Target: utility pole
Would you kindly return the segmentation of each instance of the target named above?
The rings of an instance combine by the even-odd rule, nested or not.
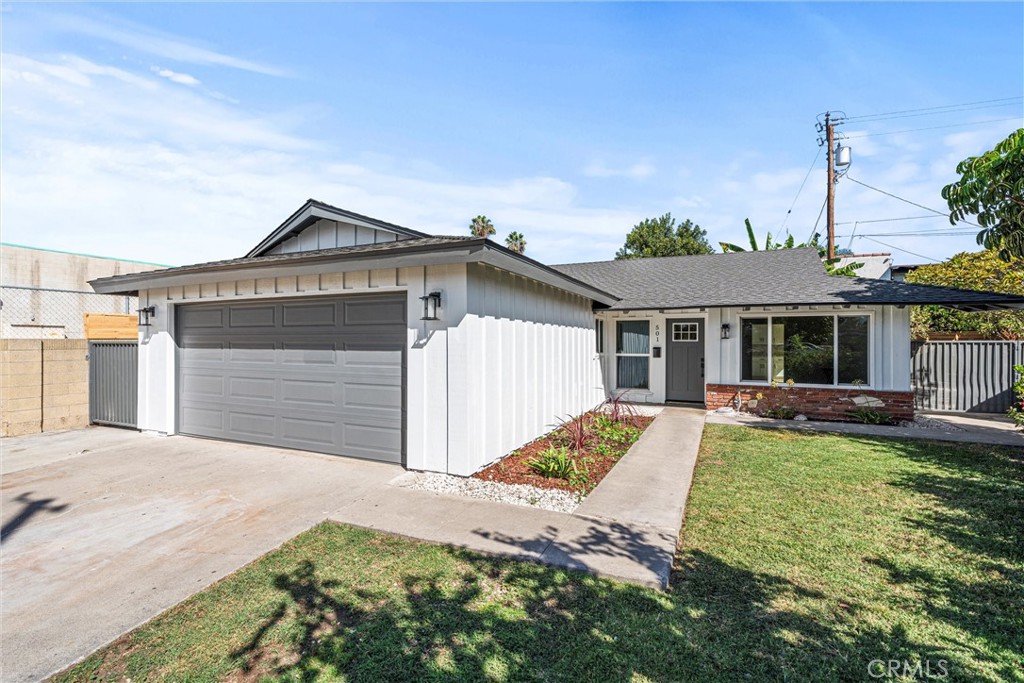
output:
[[[827,255],[829,260],[835,259],[834,195],[835,182],[834,155],[834,126],[831,120],[831,112],[826,112],[824,120],[827,151]]]

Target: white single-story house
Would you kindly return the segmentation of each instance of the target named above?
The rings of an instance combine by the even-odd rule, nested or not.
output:
[[[137,423],[141,430],[251,442],[400,463],[411,469],[467,475],[548,431],[558,419],[585,411],[612,395],[649,403],[688,401],[715,407],[741,404],[774,381],[795,380],[789,395],[809,415],[841,417],[851,395],[866,396],[899,417],[911,413],[909,304],[934,303],[976,310],[1024,306],[1023,297],[827,275],[815,251],[806,249],[630,260],[548,266],[482,238],[433,236],[310,200],[242,258],[96,279],[91,284],[98,293],[137,294],[141,310]]]

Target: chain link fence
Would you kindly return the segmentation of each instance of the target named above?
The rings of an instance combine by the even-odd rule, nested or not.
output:
[[[137,307],[137,297],[130,296],[98,294],[94,292],[10,286],[0,286],[0,338],[11,339],[40,339],[45,338],[68,339],[84,339],[84,317],[85,313],[108,314],[135,314]]]

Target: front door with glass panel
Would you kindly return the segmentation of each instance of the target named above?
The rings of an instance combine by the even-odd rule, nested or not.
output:
[[[666,399],[670,401],[704,402],[704,319],[669,319],[667,323],[667,342],[666,365],[667,376],[666,389]]]

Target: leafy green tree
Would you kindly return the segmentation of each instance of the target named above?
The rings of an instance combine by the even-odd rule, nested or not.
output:
[[[469,226],[470,232],[475,236],[481,238],[486,238],[497,233],[491,221],[485,215],[479,215],[473,218]]]
[[[513,230],[506,238],[506,247],[510,250],[520,254],[524,254],[527,243],[522,233]]]
[[[947,286],[973,290],[983,290],[1024,295],[1024,259],[1012,257],[1005,262],[995,250],[959,253],[941,264],[921,266],[908,273],[905,281],[920,284]],[[912,334],[916,339],[924,339],[936,333],[948,333],[975,332],[987,337],[1014,339],[1024,338],[1024,311],[963,312],[938,306],[919,306],[911,309]]]
[[[657,218],[646,219],[636,224],[627,236],[623,247],[616,252],[615,259],[624,259],[707,254],[711,254],[714,250],[706,238],[707,232],[688,219],[678,224],[669,212]]]
[[[756,235],[748,218],[744,220],[751,251],[766,251],[795,248],[815,248],[822,260],[828,274],[842,276],[857,276],[857,271],[865,264],[861,262],[850,263],[840,267],[836,266],[841,258],[827,259],[827,248],[820,243],[820,235],[815,232],[809,242],[796,244],[793,236],[789,235],[786,240],[781,242],[775,241],[770,233],[766,234],[764,249],[760,249],[757,242]],[[719,242],[723,253],[738,252],[744,252],[748,250],[733,243]]]
[[[961,176],[960,180],[944,187],[941,192],[950,209],[950,221],[953,225],[969,217],[975,217],[982,229],[978,235],[978,243],[988,249],[995,249],[1004,260],[1024,256],[1024,127],[1012,133],[991,150],[979,156],[967,158],[958,164],[956,171]]]

